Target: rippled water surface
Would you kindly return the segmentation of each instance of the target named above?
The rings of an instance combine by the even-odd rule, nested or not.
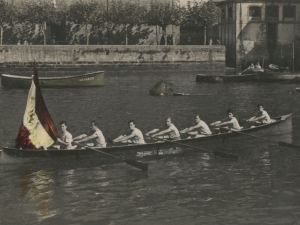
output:
[[[109,225],[122,224],[176,224],[300,224],[300,149],[292,149],[265,142],[253,144],[249,143],[238,150],[239,160],[232,160],[194,151],[182,155],[157,158],[143,158],[142,161],[149,164],[148,173],[142,172],[120,162],[91,165],[87,162],[72,162],[36,164],[0,165],[0,224],[105,224]],[[68,129],[74,136],[89,130],[89,121],[98,120],[104,133],[114,138],[127,130],[127,120],[134,119],[140,129],[144,132],[162,125],[166,116],[171,116],[174,123],[180,130],[192,124],[194,114],[199,113],[204,121],[209,123],[224,117],[228,108],[232,108],[238,118],[247,118],[256,112],[256,103],[262,103],[272,117],[293,112],[293,134],[280,137],[280,140],[300,145],[300,103],[300,93],[292,92],[298,85],[287,83],[258,84],[254,83],[242,84],[196,84],[194,74],[162,74],[154,73],[126,74],[117,73],[106,75],[106,86],[101,88],[59,89],[44,89],[43,93],[45,101],[56,125],[62,120],[67,120],[69,124]],[[13,146],[24,112],[28,90],[7,90],[0,87],[0,145]],[[176,91],[195,95],[176,97],[172,96],[156,97],[150,96],[148,91],[154,84],[162,79],[171,83]]]

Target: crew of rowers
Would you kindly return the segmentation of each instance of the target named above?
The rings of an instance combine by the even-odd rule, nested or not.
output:
[[[156,141],[163,141],[164,139],[173,140],[181,140],[181,134],[187,134],[187,138],[194,138],[207,136],[213,133],[221,133],[224,129],[227,132],[232,130],[239,131],[243,128],[239,124],[238,120],[234,116],[233,111],[229,109],[227,112],[227,117],[219,121],[214,122],[209,125],[213,127],[213,132],[212,132],[207,124],[197,115],[194,117],[195,123],[193,126],[184,129],[179,132],[179,131],[171,121],[171,117],[167,117],[165,121],[165,129],[154,129],[146,133],[145,136],[152,139]],[[82,142],[93,141],[95,145],[92,147],[104,148],[107,144],[105,138],[96,121],[92,121],[90,127],[93,133],[90,135],[83,134],[74,138],[72,136],[67,130],[67,124],[64,120],[60,124],[62,132],[62,137],[57,141],[66,145],[68,149],[72,149],[76,148],[76,145],[72,145],[72,142],[78,144]],[[145,144],[144,138],[142,133],[136,126],[134,121],[132,120],[128,121],[129,131],[124,135],[122,135],[111,141],[114,143],[118,143],[119,142],[123,143],[138,144]],[[252,117],[245,121],[250,123],[250,129],[258,125],[272,123],[273,121],[265,110],[262,104],[257,104],[258,112]]]
[[[263,68],[261,67],[259,62],[257,62],[255,66],[252,62],[251,65],[247,68],[250,69],[259,69]]]

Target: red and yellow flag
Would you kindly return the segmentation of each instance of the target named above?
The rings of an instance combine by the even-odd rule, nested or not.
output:
[[[16,147],[22,149],[31,149],[35,150],[40,147],[46,148],[52,145],[56,140],[59,136],[43,99],[39,83],[37,70],[38,69],[34,68],[34,74],[31,86],[28,95],[26,109],[24,114],[23,121],[20,127],[18,136],[16,140]]]

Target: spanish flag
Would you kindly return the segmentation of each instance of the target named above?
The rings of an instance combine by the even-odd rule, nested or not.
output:
[[[35,150],[41,147],[46,148],[52,145],[56,141],[59,136],[43,99],[42,93],[40,87],[38,77],[38,73],[36,68],[34,68],[34,74],[31,86],[28,95],[26,109],[24,114],[23,121],[20,127],[17,139],[16,140],[16,147],[20,149],[31,149]]]

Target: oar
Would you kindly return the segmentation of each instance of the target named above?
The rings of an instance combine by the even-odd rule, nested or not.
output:
[[[240,73],[238,74],[240,75],[249,69],[249,67]]]
[[[215,94],[193,94],[185,93],[177,92],[173,92],[173,96],[205,96],[216,95],[217,94],[218,96],[219,92],[215,92]]]
[[[140,169],[144,171],[147,171],[148,167],[148,164],[139,162],[129,159],[124,159],[110,154],[99,150],[98,149],[94,149],[86,146],[79,143],[76,143],[76,144],[86,148],[100,153],[117,159],[121,160],[127,164],[136,168]]]
[[[283,146],[291,148],[300,149],[300,146],[285,142],[277,141],[265,138],[260,137],[255,135],[249,134],[239,131],[232,130],[228,128],[224,127],[217,126],[215,127],[220,127],[218,128],[229,130],[233,132],[248,136],[262,140],[273,143],[280,145],[278,146]]]
[[[192,148],[205,152],[213,153],[215,155],[225,157],[231,158],[238,159],[238,155],[233,154],[229,153],[222,152],[216,151],[211,151],[197,147],[181,143],[173,141],[171,141],[164,139],[158,138],[154,138],[150,137],[155,140],[159,140],[170,143],[177,145],[176,144],[184,146],[191,148]]]

